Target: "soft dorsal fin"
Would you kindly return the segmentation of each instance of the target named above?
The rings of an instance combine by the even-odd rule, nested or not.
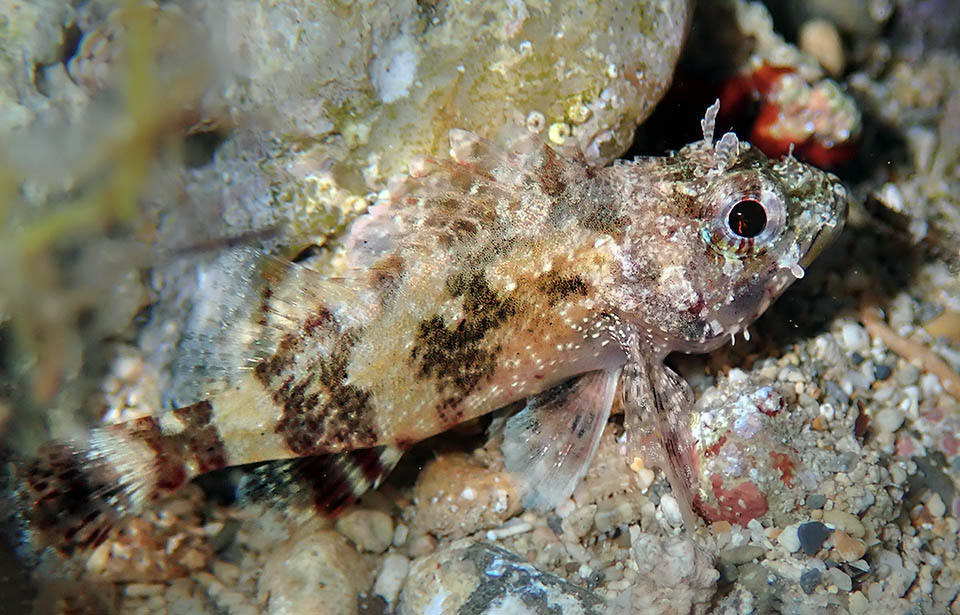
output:
[[[359,283],[349,278],[332,279],[305,266],[267,255],[253,248],[243,247],[226,251],[198,270],[197,291],[174,368],[175,380],[173,388],[179,405],[201,400],[227,387],[264,357],[270,355],[284,336],[296,333],[308,320],[309,314],[323,307],[343,315],[345,325],[366,315],[357,306],[371,305],[358,298]]]
[[[557,506],[570,496],[586,472],[593,458],[611,410],[620,374],[618,370],[589,372],[528,399],[526,407],[507,420],[502,447],[506,468],[517,475],[520,482],[527,489],[523,500],[524,506],[545,510]]]

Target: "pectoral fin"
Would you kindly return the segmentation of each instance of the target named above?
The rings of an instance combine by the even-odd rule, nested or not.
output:
[[[507,469],[516,474],[527,488],[523,502],[527,508],[551,509],[569,497],[585,473],[595,454],[601,435],[609,417],[620,374],[618,369],[610,371],[596,371],[587,373],[528,399],[524,409],[507,420],[502,448]]]

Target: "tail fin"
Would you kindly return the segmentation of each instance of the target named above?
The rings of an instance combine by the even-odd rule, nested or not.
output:
[[[376,487],[393,469],[402,455],[402,449],[390,445],[342,453],[262,463],[241,481],[240,496],[249,501],[264,501],[283,506],[313,507],[323,514],[335,516],[353,504],[366,491]]]
[[[112,526],[135,502],[136,486],[130,479],[123,480],[116,468],[105,462],[90,450],[81,449],[64,442],[54,441],[43,446],[34,459],[18,468],[19,479],[16,494],[19,506],[19,514],[27,532],[27,536],[37,547],[51,545],[67,555],[78,549],[94,548],[105,540]]]
[[[20,516],[24,522],[30,539],[39,546],[53,546],[65,554],[97,546],[105,541],[111,528],[121,519],[141,513],[148,503],[160,496],[177,490],[196,474],[223,467],[227,463],[221,451],[211,446],[199,447],[198,443],[209,444],[209,440],[185,434],[164,434],[156,418],[146,417],[93,430],[86,445],[55,441],[43,445],[34,458],[15,469],[18,476],[16,491]],[[209,406],[206,402],[173,411],[188,420],[208,414]]]

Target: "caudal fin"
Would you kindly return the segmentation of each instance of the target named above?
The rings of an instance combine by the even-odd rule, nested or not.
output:
[[[17,468],[18,481],[15,496],[26,537],[36,547],[53,546],[67,555],[79,549],[93,548],[105,541],[111,528],[136,502],[137,481],[131,477],[121,475],[116,468],[90,449],[82,449],[68,443],[56,441],[45,444],[35,458]]]
[[[204,472],[224,466],[224,460],[205,449],[197,450],[196,439],[164,434],[155,418],[146,417],[93,430],[84,445],[54,440],[42,446],[33,459],[17,465],[16,495],[19,511],[29,539],[39,547],[52,546],[65,554],[97,546],[105,541],[111,528],[120,520],[141,513],[147,504],[161,495],[175,491],[187,482],[200,466]],[[198,405],[175,411],[188,418],[204,410]]]

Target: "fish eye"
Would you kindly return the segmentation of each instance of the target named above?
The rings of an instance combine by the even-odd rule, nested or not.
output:
[[[760,254],[772,247],[783,233],[786,222],[786,201],[780,188],[776,183],[759,171],[750,169],[735,173],[716,182],[711,188],[705,204],[705,237],[715,248],[729,257],[747,257]]]
[[[732,206],[728,215],[728,225],[730,229],[736,236],[748,239],[754,238],[761,234],[767,225],[767,215],[765,207],[758,201],[752,198],[743,198]]]

